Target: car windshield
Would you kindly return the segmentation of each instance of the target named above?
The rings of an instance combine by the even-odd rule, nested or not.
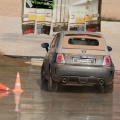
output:
[[[98,46],[99,45],[99,41],[95,39],[85,38],[70,38],[68,41],[69,44],[76,45],[81,45],[94,46]]]

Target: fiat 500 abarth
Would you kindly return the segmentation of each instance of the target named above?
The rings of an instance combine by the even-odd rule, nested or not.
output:
[[[41,68],[41,77],[42,83],[45,83],[45,81],[48,81],[48,91],[56,91],[59,85],[93,85],[100,86],[100,87],[104,93],[112,93],[113,89],[114,69],[114,65],[108,52],[112,50],[111,46],[107,46],[104,38],[102,34],[98,33],[88,32],[80,31],[82,32],[74,31],[64,31],[56,34],[53,39],[50,45],[47,43],[42,43],[41,46],[46,49],[47,53],[44,59],[43,64]]]

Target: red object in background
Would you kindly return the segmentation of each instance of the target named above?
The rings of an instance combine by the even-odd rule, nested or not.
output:
[[[91,32],[95,32],[97,30],[94,28],[87,28],[87,30],[85,31]]]
[[[34,29],[28,29],[24,31],[24,34],[34,33]]]

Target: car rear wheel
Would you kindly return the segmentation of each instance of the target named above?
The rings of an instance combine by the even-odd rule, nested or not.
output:
[[[104,93],[112,93],[113,91],[113,83],[110,85],[106,85],[104,88]]]
[[[41,82],[44,83],[47,81],[45,77],[45,74],[44,65],[42,65],[41,70]]]
[[[58,88],[58,83],[53,80],[50,74],[50,79],[48,81],[48,91],[53,92],[57,92]]]
[[[101,89],[102,93],[112,93],[113,91],[113,83],[110,85],[101,86]]]
[[[48,91],[50,91],[51,93],[53,85],[51,77],[50,78],[48,81]]]
[[[58,83],[54,81],[53,82],[53,91],[56,92],[58,91]]]

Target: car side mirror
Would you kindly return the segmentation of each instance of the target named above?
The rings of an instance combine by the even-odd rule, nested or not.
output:
[[[41,47],[46,49],[47,53],[48,51],[49,44],[47,43],[43,43],[42,42]]]
[[[112,51],[112,47],[108,46],[107,47],[108,51]]]

